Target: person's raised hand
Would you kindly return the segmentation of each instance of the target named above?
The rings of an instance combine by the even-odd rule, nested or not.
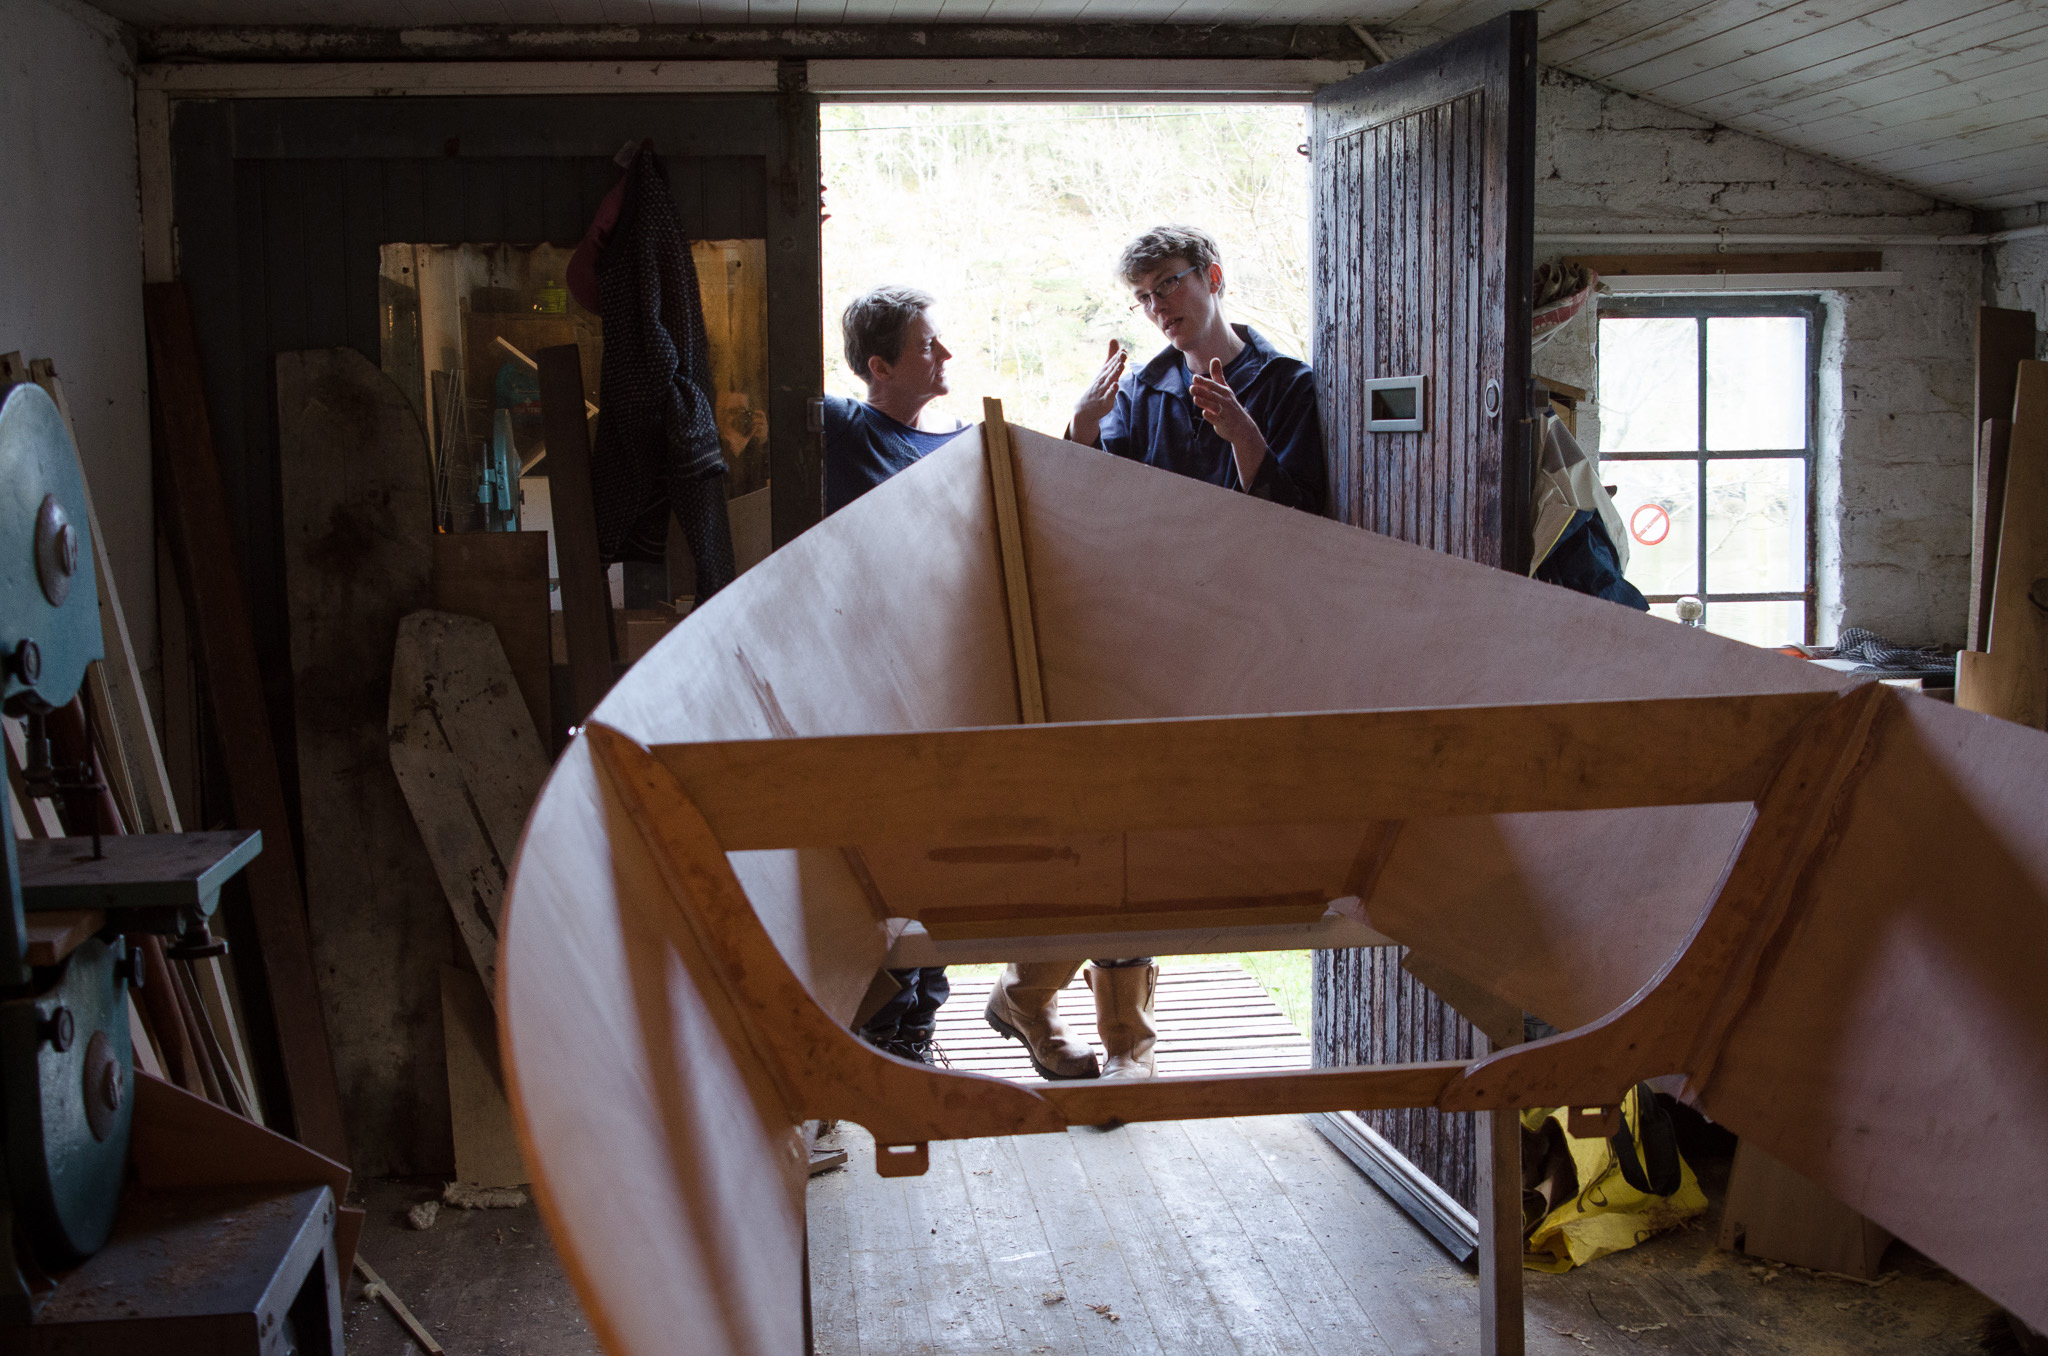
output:
[[[1241,404],[1224,377],[1223,365],[1220,359],[1212,359],[1207,376],[1195,376],[1189,393],[1205,419],[1234,448],[1244,451],[1255,447],[1263,454],[1264,440],[1251,417]]]
[[[1117,390],[1128,361],[1128,356],[1119,340],[1109,340],[1107,357],[1083,397],[1076,405],[1070,431],[1072,440],[1092,445],[1099,435],[1100,421],[1114,409]]]

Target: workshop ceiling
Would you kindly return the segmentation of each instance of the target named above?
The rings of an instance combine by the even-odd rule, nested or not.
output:
[[[1543,60],[1622,90],[1901,182],[1945,201],[1992,209],[2048,200],[2048,8],[2029,0],[1547,0],[1539,6]],[[1456,31],[1518,6],[1513,0],[967,0],[396,0],[98,0],[100,9],[142,28],[197,25],[410,28],[461,25],[676,25],[914,23],[1362,24],[1374,29]]]

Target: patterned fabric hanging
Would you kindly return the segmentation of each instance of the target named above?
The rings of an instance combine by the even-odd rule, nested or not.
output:
[[[700,603],[736,576],[723,479],[725,471],[710,380],[708,345],[692,253],[658,156],[646,148],[628,169],[619,217],[597,266],[604,328],[604,355],[600,381],[601,409],[591,463],[600,553],[605,561],[663,561],[670,515],[678,517],[688,537],[698,579],[696,597]]]

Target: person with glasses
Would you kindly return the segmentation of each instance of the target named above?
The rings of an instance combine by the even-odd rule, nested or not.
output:
[[[1164,335],[1168,345],[1144,366],[1126,376],[1126,354],[1117,342],[1076,410],[1066,436],[1127,458],[1313,513],[1324,510],[1327,478],[1312,371],[1307,364],[1281,353],[1249,326],[1229,324],[1223,311],[1224,277],[1216,240],[1197,228],[1169,225],[1148,231],[1126,246],[1118,270],[1134,292],[1133,312],[1144,314]],[[1151,957],[1093,961],[1087,972],[1105,1058],[1100,1067],[1087,1044],[1074,1038],[1059,1017],[1058,996],[1080,967],[1079,961],[1011,964],[992,989],[984,1017],[994,1030],[1023,1044],[1036,1071],[1044,1078],[1150,1078],[1155,1071],[1157,965]]]
[[[1147,231],[1125,247],[1117,271],[1133,290],[1132,310],[1158,327],[1168,344],[1145,365],[1127,374],[1127,353],[1116,340],[1093,383],[1076,405],[1068,437],[1121,456],[1316,514],[1325,509],[1327,476],[1312,370],[1306,363],[1281,353],[1250,326],[1229,323],[1224,312],[1225,280],[1217,241],[1198,228],[1168,224]]]
[[[879,287],[850,301],[842,315],[843,352],[847,363],[867,388],[866,401],[827,395],[824,401],[824,509],[832,514],[957,436],[965,426],[955,419],[940,416],[931,404],[949,391],[945,367],[951,357],[933,317],[934,298],[919,289],[896,285]],[[944,966],[896,968],[888,972],[901,988],[859,1028],[861,1037],[883,1051],[931,1065],[937,1011],[951,993]]]

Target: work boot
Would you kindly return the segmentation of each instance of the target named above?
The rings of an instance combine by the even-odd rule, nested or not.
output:
[[[898,1026],[893,1043],[886,1048],[891,1053],[920,1064],[935,1066],[935,1026]]]
[[[1073,1037],[1058,1014],[1058,995],[1079,968],[1079,963],[1045,962],[1009,965],[993,986],[985,1012],[987,1023],[1001,1035],[1022,1042],[1033,1067],[1046,1080],[1092,1079],[1098,1076],[1097,1060],[1087,1045]]]
[[[1090,964],[1085,977],[1095,997],[1099,1037],[1105,1052],[1104,1079],[1141,1079],[1154,1077],[1154,1047],[1157,1037],[1154,1010],[1158,972],[1158,965],[1104,967]]]

